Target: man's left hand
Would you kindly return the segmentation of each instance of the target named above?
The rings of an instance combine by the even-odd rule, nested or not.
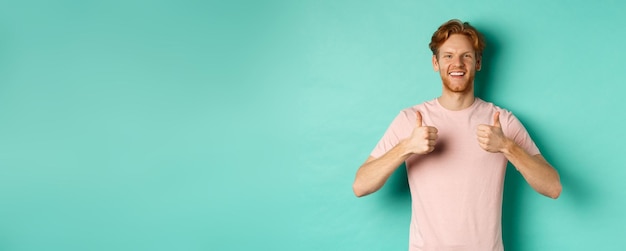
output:
[[[496,112],[494,115],[494,121],[493,126],[489,125],[482,124],[478,126],[477,134],[479,145],[485,150],[493,153],[502,152],[505,146],[508,139],[504,136],[499,119],[500,112]]]

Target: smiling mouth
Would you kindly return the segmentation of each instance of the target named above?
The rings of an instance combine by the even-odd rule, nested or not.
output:
[[[454,72],[450,72],[449,75],[452,76],[464,76],[465,74],[465,72],[464,72],[452,71]]]

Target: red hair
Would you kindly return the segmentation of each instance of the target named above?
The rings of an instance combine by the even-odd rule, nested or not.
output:
[[[434,55],[438,54],[440,46],[453,34],[461,34],[467,36],[470,40],[476,53],[476,57],[481,57],[484,49],[486,45],[483,35],[477,30],[467,22],[463,22],[457,19],[452,19],[440,26],[437,30],[433,35],[430,42],[429,46]]]

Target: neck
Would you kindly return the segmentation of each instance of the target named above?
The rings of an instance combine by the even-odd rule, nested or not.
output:
[[[469,107],[474,103],[475,97],[473,91],[468,93],[463,93],[445,92],[445,90],[439,98],[438,97],[438,102],[446,109],[454,111],[462,110]]]

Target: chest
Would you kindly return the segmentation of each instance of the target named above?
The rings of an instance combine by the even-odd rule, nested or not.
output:
[[[474,114],[466,116],[450,116],[446,114],[436,114],[429,116],[429,125],[436,127],[438,130],[437,149],[441,150],[457,152],[461,153],[465,152],[482,153],[477,150],[482,150],[478,144],[477,135],[478,126],[482,124],[489,125],[490,121],[490,115],[485,115],[481,116]]]
[[[431,114],[425,122],[430,126],[436,127],[438,131],[438,138],[433,152],[408,160],[407,164],[414,167],[421,166],[439,167],[431,171],[438,172],[443,172],[447,175],[451,172],[464,176],[477,171],[484,172],[484,171],[491,172],[494,168],[499,169],[506,165],[506,159],[502,154],[488,152],[481,148],[479,144],[477,134],[478,126],[482,124],[489,125],[492,119],[492,115],[486,114],[481,116],[474,114],[467,116],[449,116],[445,114]]]

